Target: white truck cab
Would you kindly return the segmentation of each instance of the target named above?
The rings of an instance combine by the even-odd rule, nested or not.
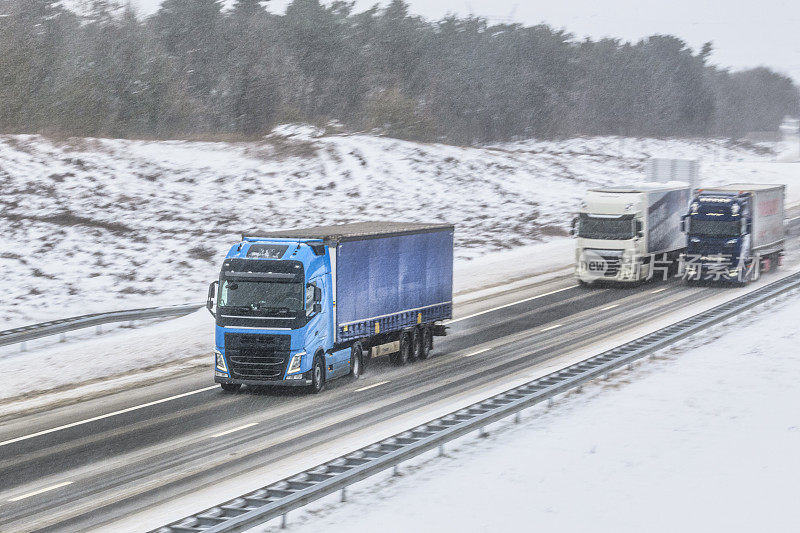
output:
[[[572,233],[576,238],[575,261],[575,274],[581,284],[589,284],[599,281],[624,282],[638,282],[653,277],[656,263],[671,275],[677,272],[678,259],[685,246],[685,240],[681,232],[681,217],[687,207],[690,196],[690,188],[684,184],[641,184],[636,186],[593,189],[588,191],[577,216],[573,221]]]

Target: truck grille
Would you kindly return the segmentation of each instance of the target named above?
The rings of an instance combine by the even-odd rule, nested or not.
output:
[[[587,249],[586,267],[590,274],[600,277],[615,278],[620,270],[622,252],[614,250]]]
[[[619,271],[620,267],[620,260],[618,255],[610,256],[602,255],[602,256],[606,263],[607,267],[604,273],[604,277],[616,277]]]
[[[225,351],[231,371],[231,376],[235,379],[258,380],[283,380],[290,353],[290,335],[269,335],[225,333]]]

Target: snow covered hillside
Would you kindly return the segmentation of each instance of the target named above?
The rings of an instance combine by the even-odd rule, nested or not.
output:
[[[425,461],[401,467],[402,476],[363,482],[360,488],[348,490],[348,504],[317,503],[290,517],[287,531],[345,533],[380,531],[384,533],[463,531],[468,532],[526,531],[595,532],[793,531],[800,522],[800,461],[796,458],[800,445],[800,360],[796,348],[800,340],[796,317],[800,311],[800,302],[795,295],[788,303],[760,310],[647,361],[631,372],[624,371],[558,401],[550,408],[542,406],[527,411],[520,426],[506,420],[489,429],[489,438],[465,437],[441,459],[430,453]]]
[[[4,273],[4,305],[0,307],[0,328],[88,312],[204,300],[207,283],[215,277],[222,257],[243,231],[376,219],[454,222],[457,226],[457,256],[462,261],[496,250],[509,249],[564,236],[580,195],[588,187],[641,180],[647,157],[661,154],[702,159],[709,180],[746,179],[749,174],[734,176],[739,161],[776,166],[771,149],[722,141],[664,141],[647,139],[591,138],[549,142],[528,141],[476,148],[414,143],[365,135],[323,135],[310,127],[281,127],[261,142],[159,142],[95,139],[50,140],[36,136],[0,136],[0,266]]]

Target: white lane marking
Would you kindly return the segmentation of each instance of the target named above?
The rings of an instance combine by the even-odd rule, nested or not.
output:
[[[541,329],[540,332],[544,332],[552,330],[558,328],[562,326],[562,324],[557,324]]]
[[[665,287],[651,291],[651,294],[654,294],[662,292],[668,289],[666,288],[668,287]]]
[[[14,502],[18,501],[59,488],[69,485],[73,483],[72,481],[66,481],[53,485],[34,491],[12,498],[7,501]]]
[[[384,384],[389,383],[389,381],[380,381],[382,382],[375,383],[371,385],[367,386],[357,389],[355,389],[355,392],[358,392],[367,390]]]
[[[492,348],[486,348],[470,353],[466,354],[462,357],[471,357],[488,351]]]
[[[64,425],[15,438],[0,442],[0,447],[32,438],[85,424],[118,415],[130,412],[169,401],[189,396],[217,388],[219,386],[215,385],[165,398],[102,415]]]
[[[451,320],[447,323],[453,323],[457,322],[478,316],[522,303],[530,301],[554,294],[577,287],[575,285],[563,288],[527,298],[479,312],[463,317]]]
[[[616,308],[617,307],[621,304],[618,303],[616,304],[609,305],[600,309],[602,310],[600,311],[604,311]]]
[[[235,432],[254,426],[258,424],[257,422],[253,422],[253,423],[246,424],[235,428],[218,433],[211,436],[211,438],[215,438],[219,437]]]

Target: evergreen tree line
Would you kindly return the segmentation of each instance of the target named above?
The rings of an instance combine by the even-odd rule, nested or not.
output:
[[[675,36],[656,35],[632,44],[613,39],[579,41],[564,31],[543,25],[491,24],[482,18],[450,16],[435,22],[411,14],[402,0],[356,13],[349,2],[322,3],[318,0],[294,0],[283,15],[271,14],[260,0],[237,0],[228,10],[217,0],[165,0],[156,13],[144,19],[112,0],[91,0],[70,11],[57,0],[0,0],[0,130],[7,132],[40,132],[64,135],[167,138],[201,136],[255,137],[270,131],[279,122],[300,121],[324,124],[334,121],[356,130],[376,130],[402,138],[467,143],[582,135],[669,136],[739,136],[748,131],[776,130],[784,116],[799,114],[798,89],[789,78],[763,67],[733,72],[710,65],[711,43],[696,52]]]

